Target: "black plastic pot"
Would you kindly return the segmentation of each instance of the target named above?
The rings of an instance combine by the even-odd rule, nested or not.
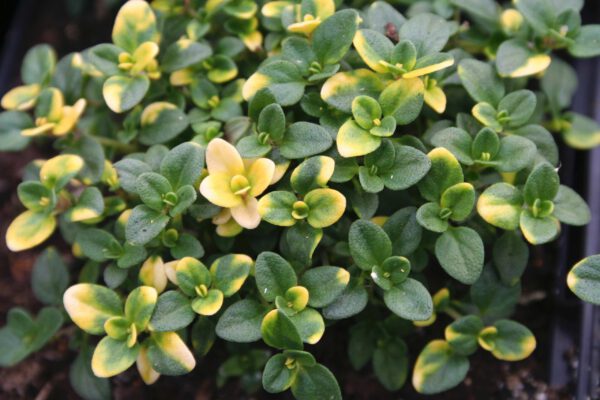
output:
[[[552,387],[563,387],[570,385],[573,389],[573,395],[579,400],[600,398],[600,308],[580,302],[566,287],[566,275],[574,262],[588,255],[600,253],[600,148],[587,153],[575,151],[569,148],[561,148],[561,181],[579,192],[584,193],[592,211],[592,221],[584,230],[565,227],[560,239],[551,245],[556,248],[556,265],[553,298],[552,346],[548,349],[541,349],[537,351],[549,351],[549,382]],[[0,95],[16,84],[21,60],[26,50],[23,38],[34,13],[37,0],[2,1],[0,8]],[[573,110],[600,120],[600,59],[575,61],[580,85],[574,100]],[[588,0],[583,13],[585,23],[598,23],[600,19],[600,2]],[[575,365],[566,355],[572,352],[578,348]],[[545,267],[553,267],[552,262]]]
[[[553,387],[563,387],[574,380],[573,394],[577,400],[600,398],[600,307],[581,302],[566,287],[566,276],[573,263],[586,256],[600,253],[600,147],[587,153],[577,152],[571,149],[561,149],[561,181],[586,195],[586,199],[592,211],[592,220],[585,230],[566,228],[558,243],[558,252],[554,294],[555,310],[553,321],[552,344],[550,359],[549,384]],[[580,85],[574,98],[573,110],[600,121],[600,59],[577,60],[575,64]],[[587,1],[582,14],[584,23],[598,23],[600,19],[600,3]],[[567,355],[578,348],[575,364]]]

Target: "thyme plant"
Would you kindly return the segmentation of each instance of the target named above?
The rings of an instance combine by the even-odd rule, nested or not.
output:
[[[581,25],[582,0],[520,0],[498,3],[491,0],[303,1],[194,0],[130,0],[121,7],[114,24],[111,41],[58,59],[50,45],[34,46],[23,59],[20,85],[1,97],[0,150],[19,151],[30,145],[54,149],[48,160],[33,160],[25,169],[17,194],[25,210],[8,227],[6,242],[11,251],[23,251],[47,242],[68,244],[76,261],[67,267],[55,247],[47,247],[38,258],[31,277],[34,294],[47,306],[34,316],[19,307],[11,310],[0,333],[0,366],[14,365],[47,343],[64,323],[72,322],[80,328],[71,346],[80,352],[70,372],[73,386],[85,399],[110,397],[108,379],[136,365],[143,382],[151,385],[162,375],[184,375],[208,356],[215,340],[230,342],[230,356],[219,369],[217,383],[240,376],[247,390],[291,391],[297,400],[340,399],[343,394],[333,373],[312,354],[313,348],[331,329],[348,336],[348,356],[354,369],[371,368],[383,386],[391,391],[402,389],[411,374],[413,387],[422,394],[440,393],[461,383],[469,370],[469,357],[480,348],[501,360],[519,361],[533,353],[537,342],[528,327],[510,318],[521,293],[521,277],[528,263],[530,245],[547,244],[559,235],[562,224],[581,226],[590,221],[590,211],[582,197],[559,181],[558,141],[583,150],[600,144],[600,128],[593,120],[568,110],[578,81],[574,69],[559,56],[588,57],[600,55],[600,25]],[[569,277],[569,287],[586,300],[600,303],[600,260],[595,256],[577,265]],[[410,349],[404,338],[441,326],[446,328],[440,338]]]

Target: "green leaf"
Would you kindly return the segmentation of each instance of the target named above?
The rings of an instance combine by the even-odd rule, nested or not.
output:
[[[552,216],[539,217],[535,217],[531,211],[527,209],[522,211],[520,218],[520,224],[521,230],[528,242],[535,245],[547,243],[556,238],[560,232],[560,223],[558,219]]]
[[[30,211],[25,211],[17,216],[10,224],[6,233],[6,244],[9,250],[16,252],[26,250],[36,246],[40,244],[50,237],[56,228],[56,220],[53,214]]]
[[[537,151],[536,145],[530,140],[524,137],[512,135],[501,139],[499,152],[496,156],[496,161],[500,164],[495,168],[501,172],[512,172],[521,170],[531,165],[536,157]]]
[[[294,63],[284,60],[277,60],[264,65],[245,82],[243,89],[243,93],[244,99],[248,100],[252,99],[257,92],[267,87],[275,99],[281,106],[287,106],[295,104],[301,99],[304,93],[305,83],[298,68]]]
[[[37,212],[51,212],[56,205],[56,195],[52,189],[48,188],[39,182],[37,181],[24,181],[17,186],[17,194],[21,203],[28,209]]]
[[[52,47],[46,44],[39,44],[28,50],[23,60],[21,68],[21,78],[24,84],[28,85],[35,84],[45,85],[49,83],[56,66],[56,54]]]
[[[261,325],[261,331],[262,337],[266,344],[272,347],[280,349],[292,349],[301,350],[303,347],[300,335],[296,327],[287,315],[283,311],[275,309],[277,310],[272,310],[264,316]]]
[[[320,24],[313,33],[312,41],[315,54],[321,65],[334,64],[340,61],[347,52],[351,45],[357,29],[359,21],[359,17],[356,11],[352,9],[346,9],[335,13]]]
[[[284,234],[284,239],[287,246],[285,253],[287,254],[286,258],[300,263],[303,265],[309,265],[312,258],[313,253],[323,237],[323,233],[322,229],[315,228],[306,223],[298,223],[286,230]]]
[[[537,99],[534,93],[528,90],[519,90],[509,94],[501,100],[498,106],[498,110],[501,114],[504,111],[508,113],[508,121],[507,126],[511,128],[519,127],[525,124],[531,117],[535,110]]]
[[[469,315],[456,320],[446,327],[445,332],[445,337],[452,350],[458,354],[468,356],[474,353],[478,347],[478,338],[479,334],[484,327],[483,321],[477,315]]]
[[[392,245],[390,239],[382,228],[372,222],[364,220],[357,220],[351,225],[349,233],[349,240],[350,252],[355,263],[363,270],[370,271],[374,266],[383,264],[381,263],[392,254]]]
[[[112,33],[112,37],[113,43],[130,53],[134,52],[138,46],[147,41],[158,41],[159,37],[156,24],[156,18],[149,4],[144,1],[137,0],[127,3],[121,7],[116,17]]]
[[[315,344],[320,340],[324,333],[325,329],[325,324],[321,314],[315,310],[310,308],[305,308],[305,309],[293,315],[289,316],[289,318],[296,328],[303,342],[310,344]]]
[[[231,342],[244,343],[248,343],[256,341],[261,338],[261,323],[268,310],[267,308],[256,301],[248,299],[244,299],[234,303],[226,309],[219,319],[216,328],[216,334],[223,339]]]
[[[442,209],[438,203],[432,202],[421,205],[417,211],[416,217],[419,224],[426,229],[430,231],[435,232],[442,233],[446,231],[450,226],[447,220],[441,217]]]
[[[434,340],[426,345],[417,358],[413,373],[412,381],[413,385],[418,392],[422,394],[432,394],[439,393],[454,387],[463,381],[466,376],[469,369],[469,361],[467,357],[455,353],[447,342],[442,340]]]
[[[482,25],[485,25],[495,27],[496,24],[497,26],[499,15],[497,3],[492,0],[449,0],[450,4],[460,8],[474,17],[476,21],[480,21]]]
[[[506,232],[498,238],[494,244],[492,257],[494,265],[498,271],[502,282],[507,285],[514,285],[518,283],[528,263],[529,257],[529,249],[527,245],[518,233],[514,232]]]
[[[441,207],[448,209],[452,212],[449,218],[454,221],[463,221],[470,215],[475,203],[475,191],[473,187],[470,183],[459,183],[450,187],[443,192],[440,201]]]
[[[438,52],[443,49],[447,42],[451,33],[449,24],[442,18],[434,14],[422,13],[411,18],[403,24],[399,31],[399,35],[402,39],[411,41],[415,46],[419,57]]]
[[[126,158],[115,163],[114,166],[118,173],[120,186],[129,193],[133,194],[137,194],[137,177],[146,172],[152,172],[152,168],[145,162],[131,158]]]
[[[152,172],[148,172],[140,175],[137,179],[136,186],[137,186],[136,191],[145,205],[156,211],[162,211],[165,205],[163,200],[167,194],[173,190],[172,186],[166,178],[159,174]]]
[[[367,10],[366,20],[367,24],[370,28],[379,31],[379,33],[386,34],[386,27],[390,24],[398,30],[406,20],[402,14],[391,5],[383,1],[374,1],[369,6]]]
[[[400,339],[396,339],[376,348],[373,354],[373,369],[377,378],[388,391],[395,391],[400,389],[404,384],[408,375],[409,367],[408,349],[404,341]]]
[[[295,271],[288,262],[276,253],[268,252],[263,252],[257,257],[255,268],[255,276],[257,287],[261,296],[266,300],[270,302],[274,301],[276,296],[284,296],[286,291],[290,288],[297,285],[297,280]]]
[[[537,53],[530,48],[527,42],[521,39],[511,39],[502,43],[498,49],[496,57],[496,64],[499,75],[503,77],[518,78],[534,75],[543,71],[550,65],[551,59],[549,55],[544,53]]]
[[[320,93],[322,98],[327,104],[344,113],[351,113],[351,106],[354,99],[360,95],[364,95],[377,98],[386,85],[375,72],[365,69],[357,69],[352,71],[338,73],[327,80],[323,85]]]
[[[521,294],[521,288],[519,283],[508,285],[502,283],[494,269],[489,265],[484,268],[480,277],[470,289],[470,296],[473,303],[478,309],[481,317],[486,321],[492,321],[509,316],[512,314]]]
[[[443,268],[448,274],[462,283],[470,285],[474,283],[479,277],[483,268],[484,256],[484,247],[481,238],[477,232],[470,228],[466,227],[456,227],[448,230],[436,240],[435,247],[435,253],[438,260]]]
[[[120,257],[123,252],[123,248],[113,235],[108,232],[107,231],[95,228],[90,228],[80,232],[77,238],[77,242],[79,245],[83,254],[93,260],[100,262],[110,259],[114,259]]]
[[[69,281],[69,272],[58,252],[54,247],[48,247],[38,257],[33,267],[31,284],[34,293],[37,298],[44,303],[54,305],[61,303],[63,294],[67,288]]]
[[[176,375],[182,375],[188,373],[195,368],[196,362],[193,354],[178,334],[174,332],[153,332],[150,337],[150,342],[148,346],[148,351],[147,355],[153,369],[158,373],[171,376]]]
[[[350,278],[350,274],[343,268],[328,266],[324,266],[310,269],[303,274],[300,280],[300,285],[308,289],[310,295],[308,304],[312,307],[321,308],[329,305],[338,298],[348,285]]]
[[[569,272],[567,278],[567,283],[570,289],[582,300],[593,304],[600,304],[600,255],[593,255],[578,262]]]
[[[491,352],[497,359],[508,361],[518,361],[527,358],[534,350],[536,346],[536,341],[531,331],[526,327],[516,322],[509,320],[498,320],[493,325],[485,328],[479,335],[479,342],[482,347]]]
[[[600,55],[600,44],[599,40],[600,32],[600,25],[584,25],[577,33],[573,44],[569,44],[568,49],[569,53],[574,56],[583,58],[586,57],[594,57]]]
[[[266,364],[262,374],[262,380],[263,388],[269,393],[279,393],[289,389],[295,379],[296,371],[290,368],[286,365],[288,358],[283,354],[276,354],[270,358]]]
[[[349,283],[339,297],[322,310],[324,318],[335,320],[348,318],[361,312],[366,307],[368,300],[368,294],[366,289],[356,279],[352,278]]]
[[[291,387],[292,393],[297,400],[312,400],[317,399],[340,400],[342,399],[340,388],[333,374],[325,367],[317,363],[316,365],[308,367],[303,367],[299,369]]]
[[[573,67],[567,63],[557,58],[552,60],[551,65],[544,74],[540,81],[540,86],[547,98],[551,110],[554,115],[558,115],[563,109],[569,107],[578,85],[577,75]]]
[[[241,254],[230,254],[221,257],[214,261],[210,267],[210,271],[212,278],[212,283],[213,287],[222,291],[225,297],[229,297],[239,291],[249,274],[251,269],[254,265],[253,261],[249,256]]]
[[[33,127],[33,122],[27,113],[17,111],[6,111],[0,113],[0,151],[18,151],[23,149],[30,143],[30,138],[20,134],[22,130]]]
[[[469,133],[462,129],[453,127],[450,127],[439,131],[432,137],[431,142],[434,146],[446,148],[448,150],[453,154],[460,163],[468,166],[472,165],[474,161],[471,154],[471,150],[473,139]]]
[[[383,228],[392,242],[393,255],[407,256],[414,252],[418,247],[421,241],[422,234],[422,230],[417,220],[415,207],[406,207],[398,210],[387,219],[383,226]]]
[[[466,59],[460,62],[457,71],[463,85],[471,97],[477,102],[486,102],[496,107],[500,101],[504,97],[505,91],[505,87],[501,79],[500,79],[491,65],[487,63],[473,59]]]
[[[162,332],[177,331],[190,325],[195,317],[195,315],[191,307],[188,298],[178,291],[174,290],[170,290],[160,295],[156,303],[156,307],[149,322],[149,328],[153,331]]]
[[[15,365],[24,359],[32,353],[42,348],[55,334],[59,330],[63,323],[63,317],[61,312],[57,309],[53,307],[44,307],[35,319],[25,310],[20,308],[13,308],[9,310],[6,317],[7,325],[0,329],[0,366],[7,367]]]
[[[477,205],[477,210],[479,214],[485,221],[494,226],[508,230],[513,230],[519,227],[520,216],[524,201],[521,192],[515,187],[509,184],[500,182],[502,183],[496,183],[489,187],[480,195]]]
[[[71,386],[79,396],[87,400],[105,400],[110,399],[111,395],[110,381],[107,379],[96,377],[91,369],[91,363],[92,353],[86,346],[80,351],[75,360],[71,365],[69,369],[69,379]]]
[[[424,321],[430,318],[433,312],[433,302],[431,296],[425,287],[418,281],[408,277],[406,280],[400,283],[396,283],[391,289],[384,292],[384,301],[387,307],[394,313],[402,318],[413,321]]]
[[[173,104],[166,102],[155,102],[147,106],[141,114],[141,128],[138,134],[138,138],[141,143],[147,145],[152,145],[166,142],[176,137],[186,129],[189,124],[189,120],[184,111]]]
[[[430,170],[431,164],[430,159],[422,152],[410,146],[405,146],[394,143],[395,154],[393,163],[389,169],[385,169],[379,173],[386,187],[392,190],[403,190],[412,186],[423,179]]]
[[[420,113],[423,105],[425,88],[421,79],[417,78],[411,79],[400,79],[386,86],[379,97],[379,102],[381,106],[384,116],[394,116],[398,125],[406,125],[414,121]]]
[[[143,245],[149,242],[160,234],[160,233],[166,226],[169,221],[169,217],[160,212],[154,210],[145,205],[139,205],[134,208],[127,222],[126,229],[126,237],[128,242],[135,245]]]
[[[121,113],[129,110],[141,102],[148,91],[150,84],[149,78],[144,75],[139,75],[135,77],[119,76],[113,76],[106,80],[103,86],[103,97],[108,107],[115,113]]]
[[[333,142],[331,137],[327,131],[319,125],[300,121],[289,126],[281,143],[280,147],[281,155],[289,159],[297,159],[306,157],[321,153],[330,148]]]
[[[212,48],[208,44],[195,42],[186,38],[182,38],[177,41],[169,45],[160,63],[162,68],[165,72],[170,73],[188,67],[205,60],[213,54]]]
[[[564,185],[560,185],[556,196],[553,201],[554,205],[553,215],[562,222],[571,225],[580,226],[585,225],[591,221],[591,212],[584,199],[572,189]]]
[[[518,0],[515,4],[519,12],[521,12],[527,21],[538,33],[545,34],[551,28],[558,13],[555,8],[553,2],[546,2],[538,0]]]
[[[377,332],[373,331],[370,321],[361,321],[351,327],[349,331],[348,353],[348,357],[354,369],[359,370],[363,368],[372,358],[376,348],[377,336]]]
[[[278,143],[284,137],[286,122],[285,115],[282,108],[279,104],[274,103],[266,106],[260,113],[258,118],[257,129],[257,133],[268,133],[270,138]]]
[[[462,169],[457,159],[453,156],[451,152],[444,148],[436,148],[428,153],[428,157],[431,161],[431,167],[425,177],[418,183],[418,188],[422,196],[426,199],[433,202],[439,201],[443,192],[451,186],[463,182],[464,178]]]
[[[528,205],[532,206],[537,199],[544,201],[552,201],[556,196],[560,187],[559,176],[553,167],[546,163],[541,163],[533,170],[527,179],[524,189],[524,198]]]

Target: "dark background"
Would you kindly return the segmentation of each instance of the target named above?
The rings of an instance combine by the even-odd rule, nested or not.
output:
[[[595,244],[585,243],[584,229],[565,229],[559,240],[548,246],[532,248],[532,260],[524,280],[524,301],[517,311],[516,319],[523,322],[533,330],[538,340],[538,347],[533,356],[523,362],[511,363],[497,361],[481,350],[472,359],[471,371],[466,381],[456,389],[433,398],[446,399],[528,399],[541,394],[547,399],[570,399],[577,392],[578,378],[591,375],[577,374],[581,336],[585,342],[583,352],[593,356],[593,337],[594,313],[582,319],[582,304],[567,290],[564,279],[569,266],[591,252],[600,252],[600,235],[595,238]],[[118,0],[0,0],[0,95],[19,83],[20,62],[28,48],[38,43],[50,43],[60,56],[109,40]],[[68,386],[68,367],[74,356],[68,349],[69,328],[61,330],[61,336],[46,349],[13,368],[0,369],[0,399],[65,399],[78,398]],[[218,362],[202,359],[193,374],[180,378],[161,378],[157,384],[147,388],[140,381],[134,369],[113,380],[116,399],[157,398],[230,399],[253,398],[289,398],[285,395],[245,397],[235,384],[218,390],[213,383]],[[341,330],[329,332],[317,347],[318,359],[331,368],[338,378],[348,399],[377,399],[420,398],[409,390],[410,382],[400,394],[389,394],[376,382],[369,368],[358,373],[353,371],[346,360],[345,347],[347,331]],[[34,312],[41,306],[33,297],[30,287],[30,272],[39,249],[18,253],[10,253],[1,239],[0,244],[0,327],[9,308],[20,305]],[[0,153],[0,233],[2,238],[9,223],[22,209],[16,197],[16,187],[20,181],[23,167],[32,159],[45,157],[53,151],[48,148],[31,147],[20,153]],[[576,61],[581,86],[573,106],[582,114],[600,116],[598,68],[597,60]],[[588,194],[589,154],[561,148],[561,180],[583,195]],[[587,23],[600,21],[600,0],[587,0],[582,19]],[[582,394],[597,386],[595,381],[586,381]],[[591,204],[593,214],[600,215],[600,201]],[[599,371],[592,358],[584,367],[592,370]],[[207,358],[223,355],[223,349],[214,349]],[[411,348],[412,356],[420,350]]]

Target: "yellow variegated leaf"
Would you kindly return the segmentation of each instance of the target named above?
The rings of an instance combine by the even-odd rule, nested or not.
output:
[[[126,370],[135,363],[139,352],[139,345],[135,344],[133,347],[128,346],[127,341],[117,340],[107,336],[102,339],[95,348],[92,359],[92,371],[97,377],[106,378],[117,375]]]
[[[138,372],[145,384],[150,385],[156,382],[159,378],[160,374],[153,369],[149,359],[147,355],[147,348],[144,346],[140,348],[136,361],[136,365]]]
[[[148,350],[147,356],[151,363],[153,369],[160,374],[169,375],[179,375],[187,373],[194,369],[196,362],[194,356],[177,333],[173,332],[153,332]]]
[[[24,212],[15,218],[10,225],[6,233],[6,243],[8,248],[12,251],[20,251],[32,248],[43,242],[52,235],[56,227],[56,218],[51,214],[29,210]]]
[[[138,276],[140,281],[144,284],[155,288],[159,294],[165,290],[167,283],[167,276],[165,271],[164,262],[160,256],[151,256],[143,263]]]
[[[7,110],[16,110],[23,111],[31,109],[35,105],[38,96],[41,90],[41,86],[38,84],[30,84],[32,85],[19,86],[7,92],[2,98],[0,103],[2,107]]]
[[[339,220],[343,214],[346,208],[346,198],[339,192],[335,190],[326,188],[312,190],[304,198],[305,203],[308,205],[309,211],[307,219],[308,223],[315,228],[321,228],[329,226],[333,224]]]
[[[143,0],[130,0],[123,5],[119,11],[115,20],[112,33],[113,43],[132,54],[142,43],[150,41],[154,42],[158,42],[159,36],[156,25],[156,18],[149,4]]]
[[[82,283],[72,286],[65,291],[63,298],[63,302],[66,310],[70,317],[76,325],[85,331],[92,334],[100,334],[104,333],[104,324],[110,318],[122,315],[123,311],[123,304],[120,298],[115,292],[105,287],[99,285]]]
[[[354,157],[368,154],[376,150],[381,144],[381,138],[370,134],[370,133],[359,126],[352,120],[348,120],[340,127],[336,141],[338,151],[342,157]]]
[[[214,289],[210,289],[204,296],[198,297],[192,300],[191,305],[193,310],[200,315],[209,316],[216,314],[222,307],[224,298],[223,294],[220,290]]]
[[[59,188],[63,186],[78,173],[84,167],[84,160],[79,156],[71,154],[64,154],[52,158],[46,161],[40,169],[40,181],[46,186]]]

